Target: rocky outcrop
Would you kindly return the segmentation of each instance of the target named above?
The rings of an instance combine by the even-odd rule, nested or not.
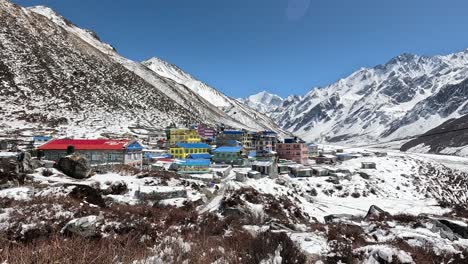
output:
[[[106,207],[105,202],[100,192],[92,187],[87,185],[69,185],[65,185],[65,187],[69,187],[71,186],[72,189],[68,195],[72,198],[102,207]]]
[[[391,216],[390,214],[379,207],[375,205],[372,205],[369,209],[365,217],[364,216],[364,220],[369,221],[371,220],[384,219]]]
[[[83,179],[89,177],[91,173],[91,168],[88,161],[83,157],[79,155],[73,154],[75,155],[72,155],[60,158],[56,166],[58,170],[62,171],[65,174],[70,177],[77,179]]]
[[[102,216],[91,215],[85,217],[74,219],[70,221],[62,228],[61,232],[65,234],[71,234],[81,236],[87,238],[98,237],[100,234],[98,226],[104,221]]]

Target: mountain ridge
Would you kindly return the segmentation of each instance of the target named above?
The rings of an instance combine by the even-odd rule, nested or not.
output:
[[[92,31],[79,28],[50,8],[42,6],[24,8],[5,0],[0,0],[0,13],[3,23],[0,32],[0,80],[3,88],[0,96],[3,103],[2,131],[39,128],[52,129],[64,136],[97,137],[112,133],[131,133],[130,127],[162,127],[174,123],[182,125],[197,122],[215,125],[220,123],[237,128],[256,129],[264,128],[282,132],[269,118],[259,119],[253,127],[240,120],[234,118],[233,114],[218,108],[188,87],[169,78],[159,75],[140,63],[132,61],[120,55],[111,45],[101,42],[98,36]],[[21,102],[16,97],[17,93],[23,96]],[[251,115],[255,112],[246,108]]]
[[[328,86],[313,88],[303,96],[286,99],[282,105],[269,114],[281,127],[309,141],[350,144],[385,141],[412,136],[433,128],[451,118],[458,118],[466,112],[468,108],[467,102],[468,94],[463,88],[462,82],[468,77],[468,49],[459,52],[446,55],[426,56],[404,53],[374,67],[362,68]],[[450,105],[446,108],[443,104]]]

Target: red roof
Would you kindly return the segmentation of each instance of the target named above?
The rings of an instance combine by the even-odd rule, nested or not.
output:
[[[74,146],[76,150],[121,150],[125,149],[130,142],[130,140],[124,139],[120,140],[102,139],[55,139],[43,145],[38,148],[40,150],[66,150],[70,146]]]

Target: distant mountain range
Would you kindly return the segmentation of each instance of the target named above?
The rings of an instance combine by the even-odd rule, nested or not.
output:
[[[251,108],[257,110],[258,112],[265,113],[269,113],[276,110],[279,107],[283,104],[284,99],[277,95],[268,93],[269,92],[263,91],[262,92],[252,95],[244,99],[242,98],[237,99],[240,101]]]
[[[119,55],[113,47],[101,41],[95,33],[78,27],[49,8],[41,6],[29,8],[24,8],[5,0],[0,0],[0,114],[0,131],[6,132],[40,129],[53,129],[62,135],[81,137],[94,137],[112,133],[123,133],[132,132],[131,127],[164,127],[172,123],[182,125],[201,122],[212,125],[223,124],[237,128],[256,130],[273,130],[284,133],[271,119],[210,87],[194,78],[173,65],[156,59],[143,63],[135,62]]]
[[[468,113],[468,50],[443,56],[428,57],[409,54],[404,54],[392,59],[387,63],[370,68],[364,68],[337,82],[328,86],[315,88],[303,96],[293,96],[283,101],[280,106],[274,104],[270,106],[263,102],[263,107],[274,111],[265,111],[283,128],[298,135],[308,141],[348,144],[357,144],[381,142],[397,139],[402,139],[423,133],[451,119],[460,117]],[[248,99],[243,100],[247,105],[251,105]],[[264,93],[262,97],[268,98],[270,96]]]

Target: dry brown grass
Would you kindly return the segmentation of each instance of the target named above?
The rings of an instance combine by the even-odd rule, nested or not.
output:
[[[0,262],[12,264],[22,264],[69,263],[79,264],[98,263],[115,263],[119,262],[126,263],[130,263],[135,260],[139,260],[143,259],[149,255],[149,251],[145,245],[139,241],[139,237],[129,235],[127,236],[120,236],[114,239],[86,239],[79,237],[73,237],[67,238],[60,236],[55,236],[48,239],[42,239],[29,243],[19,243],[19,244],[2,241],[2,247],[0,250]]]

